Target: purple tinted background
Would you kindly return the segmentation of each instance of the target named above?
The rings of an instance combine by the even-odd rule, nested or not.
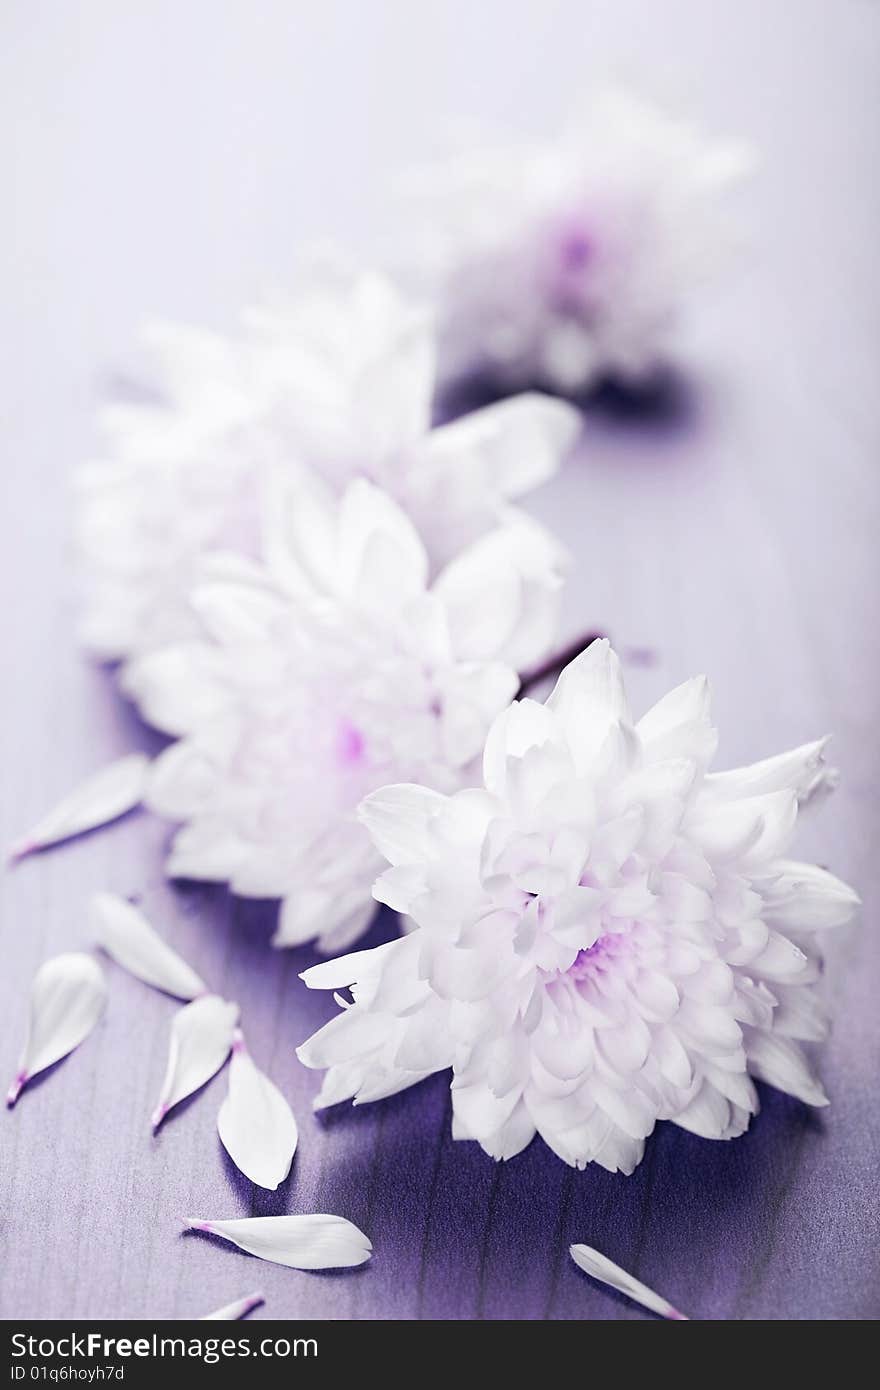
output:
[[[867,1317],[880,1312],[877,1180],[880,946],[877,935],[877,747],[878,319],[876,253],[880,23],[876,6],[854,0],[655,4],[575,0],[337,3],[82,0],[67,5],[7,0],[0,30],[0,97],[6,214],[1,221],[5,600],[3,606],[2,836],[7,843],[90,770],[149,738],[75,647],[67,535],[69,466],[93,449],[92,405],[146,312],[221,325],[268,282],[284,282],[301,239],[328,232],[367,254],[383,227],[383,177],[438,144],[444,121],[467,115],[520,132],[551,132],[589,79],[610,69],[762,148],[763,168],[741,203],[755,235],[743,272],[695,306],[685,348],[701,366],[693,406],[630,423],[592,412],[582,453],[533,503],[576,553],[564,631],[601,626],[624,648],[650,648],[654,665],[629,661],[637,708],[696,670],[713,678],[724,763],[759,757],[832,729],[843,787],[805,828],[801,846],[861,888],[865,926],[836,938],[828,974],[838,1025],[819,1062],[833,1105],[817,1115],[770,1091],[748,1137],[718,1146],[662,1125],[633,1179],[570,1171],[538,1144],[506,1167],[449,1138],[448,1085],[442,1076],[380,1106],[310,1118],[317,1078],[297,1066],[292,1048],[334,1008],[296,980],[310,955],[269,952],[270,909],[198,887],[171,890],[161,877],[166,828],[144,816],[25,864],[3,878],[0,1073],[14,1073],[32,971],[48,955],[86,942],[85,902],[97,887],[140,894],[151,915],[215,987],[240,1001],[254,1053],[296,1103],[303,1134],[291,1181],[276,1195],[254,1192],[224,1158],[215,1130],[222,1078],[151,1137],[147,1120],[161,1080],[173,1004],[110,967],[111,1005],[96,1035],[0,1118],[0,1312],[7,1317],[191,1317],[262,1286],[269,1316],[603,1318],[643,1316],[569,1265],[569,1242],[594,1243],[699,1318]],[[376,1258],[361,1272],[331,1277],[281,1270],[178,1227],[180,1216],[223,1217],[288,1210],[337,1211],[365,1227]]]

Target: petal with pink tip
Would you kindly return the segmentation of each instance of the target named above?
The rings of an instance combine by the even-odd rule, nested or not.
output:
[[[45,962],[36,973],[32,984],[28,1033],[16,1076],[7,1094],[7,1104],[12,1107],[29,1080],[68,1054],[88,1036],[104,1012],[107,994],[104,972],[92,957],[83,953],[64,953]]]
[[[204,995],[179,1010],[172,1024],[168,1063],[158,1103],[152,1118],[153,1127],[157,1129],[172,1108],[207,1083],[224,1064],[230,1051],[239,1014],[238,1005],[224,1000],[216,995]]]
[[[679,1311],[667,1300],[649,1288],[598,1251],[584,1244],[575,1244],[570,1247],[570,1254],[575,1263],[587,1274],[637,1302],[649,1310],[669,1320],[688,1320],[687,1316]]]

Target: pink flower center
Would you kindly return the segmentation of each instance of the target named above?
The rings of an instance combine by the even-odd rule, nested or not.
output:
[[[342,719],[338,727],[336,748],[339,761],[342,765],[350,767],[356,766],[363,762],[366,750],[366,743],[363,732],[347,719]]]
[[[595,248],[593,240],[583,227],[573,226],[564,233],[559,242],[558,249],[559,264],[562,270],[569,274],[576,274],[583,271],[593,257]]]
[[[589,948],[581,949],[567,972],[568,977],[576,981],[589,980],[613,968],[621,958],[629,956],[632,950],[631,932],[627,931],[612,931],[603,933]]]

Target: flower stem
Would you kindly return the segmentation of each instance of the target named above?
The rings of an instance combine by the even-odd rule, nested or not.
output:
[[[553,653],[537,666],[521,674],[518,697],[526,695],[537,686],[551,677],[557,677],[567,665],[593,642],[602,638],[605,635],[597,632],[589,632],[574,640],[561,649]]]

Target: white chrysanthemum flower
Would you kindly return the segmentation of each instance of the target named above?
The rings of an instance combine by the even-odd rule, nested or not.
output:
[[[731,240],[720,194],[748,168],[749,156],[743,146],[709,141],[695,128],[617,90],[605,90],[555,143],[470,150],[446,163],[412,171],[405,188],[409,272],[438,303],[443,378],[452,380],[468,370],[487,371],[509,385],[540,382],[565,393],[582,389],[603,374],[636,380],[656,369],[691,288],[713,270]]]
[[[827,1100],[799,1045],[825,1035],[825,1018],[813,988],[820,969],[816,931],[846,922],[858,900],[849,887],[819,868],[785,859],[800,801],[821,781],[822,743],[812,744],[744,769],[708,774],[716,743],[704,678],[674,689],[635,725],[629,715],[617,658],[601,640],[567,667],[546,704],[518,701],[497,718],[486,742],[484,787],[445,796],[418,786],[390,786],[367,797],[360,814],[390,865],[374,887],[375,897],[412,916],[417,928],[400,940],[314,967],[302,976],[312,988],[352,988],[354,1001],[298,1050],[305,1065],[329,1070],[316,1105],[378,1099],[451,1066],[455,1137],[475,1139],[497,1160],[515,1155],[538,1133],[562,1159],[579,1168],[594,1160],[611,1171],[633,1172],[657,1119],[667,1119],[707,1139],[739,1136],[759,1106],[753,1076],[818,1106]]]
[[[580,419],[574,411],[534,393],[480,411],[447,426],[431,429],[431,406],[435,380],[434,330],[427,313],[401,297],[383,277],[314,265],[287,298],[247,313],[240,334],[230,338],[175,326],[155,327],[148,337],[159,363],[156,398],[116,403],[102,412],[106,457],[77,471],[76,532],[85,603],[82,631],[86,644],[103,659],[121,659],[186,635],[193,629],[188,597],[195,570],[205,555],[221,549],[257,559],[284,493],[315,474],[339,493],[355,477],[365,477],[393,495],[418,526],[435,572],[463,547],[498,524],[516,499],[550,477],[577,434]]]
[[[355,812],[367,792],[403,776],[448,791],[467,784],[493,718],[517,692],[519,671],[542,653],[552,632],[560,580],[560,550],[541,528],[523,518],[474,542],[429,582],[428,558],[415,527],[388,495],[361,479],[349,485],[340,501],[316,488],[303,490],[274,536],[266,569],[234,557],[214,557],[192,595],[203,633],[134,658],[127,664],[122,683],[152,724],[179,738],[153,765],[146,800],[158,811],[185,824],[176,835],[167,870],[174,876],[228,882],[238,895],[283,898],[276,944],[290,945],[318,936],[324,949],[344,947],[364,930],[375,908],[370,888],[383,863]]]

